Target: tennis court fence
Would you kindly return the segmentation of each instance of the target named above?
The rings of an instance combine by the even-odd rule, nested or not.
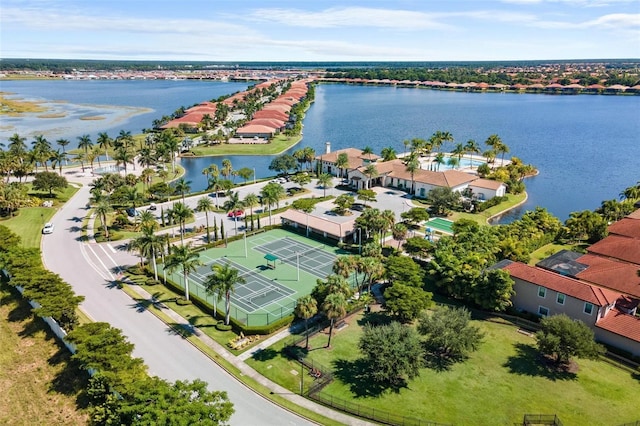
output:
[[[230,316],[246,326],[262,326],[269,325],[293,314],[296,304],[294,299],[289,302],[280,302],[281,305],[266,311],[249,313],[231,303]],[[223,298],[220,302],[214,300],[214,296],[206,292],[205,288],[201,285],[193,280],[189,278],[189,291],[190,295],[202,301],[212,309],[215,305],[218,312],[224,316],[225,310]],[[184,291],[184,280],[181,274],[176,274],[171,282],[182,291]]]

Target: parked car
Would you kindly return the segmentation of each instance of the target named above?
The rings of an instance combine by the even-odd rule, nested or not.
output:
[[[42,230],[42,234],[49,234],[53,233],[54,229],[54,224],[50,222],[47,222],[44,226]]]
[[[155,203],[150,203],[149,208],[148,206],[148,210],[153,211],[157,210],[157,207]]]
[[[363,204],[359,203],[354,203],[353,205],[352,203],[351,209],[355,211],[359,211],[362,212],[367,207]]]
[[[132,208],[128,208],[127,207],[126,212],[129,217],[133,217],[140,216],[140,214],[141,214],[139,210]]]
[[[244,216],[244,210],[239,209],[237,210],[231,211],[226,215],[230,218],[232,218],[241,217],[243,214]]]

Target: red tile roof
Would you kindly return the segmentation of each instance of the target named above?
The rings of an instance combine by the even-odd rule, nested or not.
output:
[[[269,134],[273,135],[275,133],[275,129],[271,127],[260,125],[256,125],[248,124],[236,130],[236,135],[251,134]]]
[[[595,325],[600,328],[611,332],[635,341],[640,342],[640,318],[638,317],[627,314],[616,309],[612,309],[605,317],[597,321]]]
[[[470,183],[470,186],[481,188],[494,190],[498,190],[500,187],[504,185],[505,184],[499,181],[480,178],[479,178]]]
[[[566,277],[554,272],[531,266],[518,262],[514,262],[502,268],[510,272],[511,276],[567,295],[593,304],[599,306],[604,306],[612,304],[621,296],[619,293],[582,282],[576,279]]]
[[[368,160],[375,161],[380,158],[378,155],[372,153],[371,155],[367,154],[365,155],[362,150],[355,148],[348,148],[335,151],[329,153],[316,156],[316,159],[336,164],[339,154],[343,153],[347,153],[348,163],[348,169],[355,169],[363,166],[364,160]],[[380,173],[379,166],[385,163],[376,163],[376,167]]]
[[[640,265],[640,239],[636,239],[615,235],[609,235],[609,236],[587,248],[587,252],[612,258]]]
[[[632,296],[640,298],[640,278],[637,274],[639,267],[628,263],[590,254],[586,254],[576,259],[577,262],[588,265],[586,269],[576,275],[576,278]]]
[[[624,236],[631,238],[635,238],[640,239],[640,219],[635,219],[626,217],[610,225],[608,228],[609,233]],[[640,242],[637,243],[640,244]]]
[[[279,119],[284,121],[288,121],[289,119],[289,114],[274,110],[261,110],[256,112],[255,112],[253,116],[254,119],[263,118],[272,118]]]
[[[284,127],[286,123],[282,120],[280,120],[272,118],[254,118],[254,119],[248,122],[247,124],[258,125],[262,125],[274,128],[275,129],[280,129]]]

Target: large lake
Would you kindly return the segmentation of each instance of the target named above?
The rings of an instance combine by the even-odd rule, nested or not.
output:
[[[437,130],[449,131],[458,143],[473,139],[482,144],[490,134],[498,134],[511,150],[510,154],[536,166],[541,174],[526,181],[529,198],[526,205],[511,214],[511,218],[540,205],[564,221],[572,211],[597,208],[603,200],[616,198],[623,189],[640,181],[640,96],[559,96],[526,94],[468,93],[403,88],[336,85],[319,85],[316,89],[316,100],[309,110],[304,121],[304,138],[298,147],[311,146],[320,154],[328,140],[333,149],[370,146],[378,153],[383,147],[392,146],[399,152],[404,150],[403,140],[417,137],[426,139]],[[44,119],[1,120],[0,136],[4,142],[13,132],[8,127],[23,129],[20,134],[26,136],[42,133],[51,141],[64,136],[73,140],[84,132],[94,136],[104,130],[114,137],[121,129],[136,133],[151,126],[153,119],[169,114],[181,106],[187,106],[246,88],[246,84],[196,81],[2,81],[0,89],[30,99],[66,101],[71,114],[59,124],[41,124]],[[200,171],[212,162],[220,163],[221,159],[199,158],[182,160],[194,189],[203,189],[207,183]],[[268,165],[273,157],[229,156],[235,168],[255,167],[258,177],[270,176]],[[107,106],[150,108],[154,111],[132,115],[130,111]],[[104,121],[80,121],[80,114],[105,116]],[[104,105],[103,110],[94,110],[94,105]]]

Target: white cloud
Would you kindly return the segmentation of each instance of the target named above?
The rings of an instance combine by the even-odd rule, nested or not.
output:
[[[406,30],[427,29],[442,29],[448,26],[436,20],[437,14],[430,14],[418,11],[356,7],[346,7],[342,8],[332,8],[316,12],[299,9],[267,8],[254,10],[250,15],[251,20],[273,22],[288,26],[295,26],[311,28],[360,27],[393,28]]]
[[[608,15],[604,15],[595,19],[581,22],[551,21],[539,21],[534,23],[534,26],[542,28],[555,29],[605,29],[610,30],[635,29],[640,29],[640,14],[610,14]]]
[[[639,3],[639,0],[502,0],[503,3],[513,4],[528,5],[532,4],[553,3],[558,3],[567,4],[572,6],[593,7],[598,7],[613,6],[619,4]]]

